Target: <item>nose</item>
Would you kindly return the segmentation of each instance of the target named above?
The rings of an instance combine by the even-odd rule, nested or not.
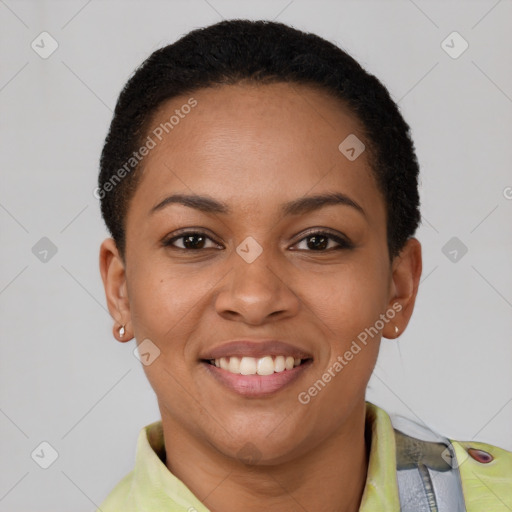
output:
[[[233,261],[232,270],[223,281],[223,287],[216,296],[215,305],[218,314],[227,319],[243,322],[252,325],[259,325],[271,321],[288,318],[296,315],[300,307],[300,301],[288,280],[286,275],[276,261],[270,254],[271,250],[264,250],[258,258],[251,262],[245,260],[234,252],[232,256]]]

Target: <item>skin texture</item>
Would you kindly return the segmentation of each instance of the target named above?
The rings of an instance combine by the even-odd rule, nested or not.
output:
[[[145,157],[143,177],[131,201],[126,222],[126,252],[124,262],[111,238],[104,241],[100,250],[100,268],[110,312],[115,321],[114,336],[120,341],[150,339],[162,352],[152,364],[143,367],[158,399],[164,431],[168,467],[211,511],[358,511],[365,484],[369,449],[365,442],[365,390],[377,358],[381,335],[391,339],[403,332],[411,318],[421,273],[421,245],[412,237],[399,256],[390,262],[387,248],[385,203],[372,175],[365,152],[351,162],[337,148],[350,133],[365,141],[359,121],[338,101],[311,87],[278,83],[269,85],[232,85],[194,91],[197,106]],[[207,349],[235,339],[253,340],[280,339],[312,353],[314,362],[293,384],[265,398],[243,398],[212,378],[198,358]],[[349,348],[353,340],[396,303],[402,308],[307,405],[300,404],[296,396],[314,384]],[[364,209],[364,215],[348,205],[331,205],[299,215],[280,216],[280,204],[306,196],[334,191],[344,193]],[[172,193],[207,195],[229,205],[231,214],[209,214],[175,203],[150,215],[151,208]],[[178,250],[163,246],[161,242],[181,228],[192,228],[210,237],[198,249]],[[348,238],[355,247],[336,250],[338,244],[330,238],[328,247],[317,249],[307,236],[310,228],[324,229]],[[235,250],[250,235],[264,250],[256,260],[248,264]],[[154,117],[154,126],[166,120],[191,97],[185,96],[164,103]],[[239,453],[252,453],[255,462],[244,464]],[[126,335],[119,337],[118,326],[125,325]],[[186,241],[182,237],[173,243],[183,248]]]

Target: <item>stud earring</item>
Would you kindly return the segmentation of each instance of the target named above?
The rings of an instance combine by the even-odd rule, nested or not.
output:
[[[398,327],[398,326],[395,325],[395,335],[398,335],[399,331],[400,331]]]
[[[118,331],[119,332],[119,336],[122,337],[123,337],[125,333],[125,329],[124,325],[121,325]]]

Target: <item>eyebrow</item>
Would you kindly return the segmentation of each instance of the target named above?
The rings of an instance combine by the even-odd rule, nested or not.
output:
[[[348,206],[353,208],[366,217],[366,213],[362,207],[355,201],[345,194],[338,192],[327,193],[307,196],[285,203],[281,205],[281,212],[282,216],[298,215],[308,213],[332,205],[341,205]],[[207,196],[198,195],[176,194],[167,197],[154,206],[149,213],[150,215],[172,204],[178,204],[201,211],[205,213],[218,214],[230,214],[231,210],[227,204]]]

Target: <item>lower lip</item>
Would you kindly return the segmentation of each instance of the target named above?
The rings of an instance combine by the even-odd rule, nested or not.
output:
[[[268,376],[234,374],[206,362],[201,362],[209,373],[222,384],[238,394],[247,397],[264,397],[273,394],[289,385],[303,374],[309,367],[312,363],[312,360],[308,360],[291,370],[285,370],[281,372],[276,372]]]

